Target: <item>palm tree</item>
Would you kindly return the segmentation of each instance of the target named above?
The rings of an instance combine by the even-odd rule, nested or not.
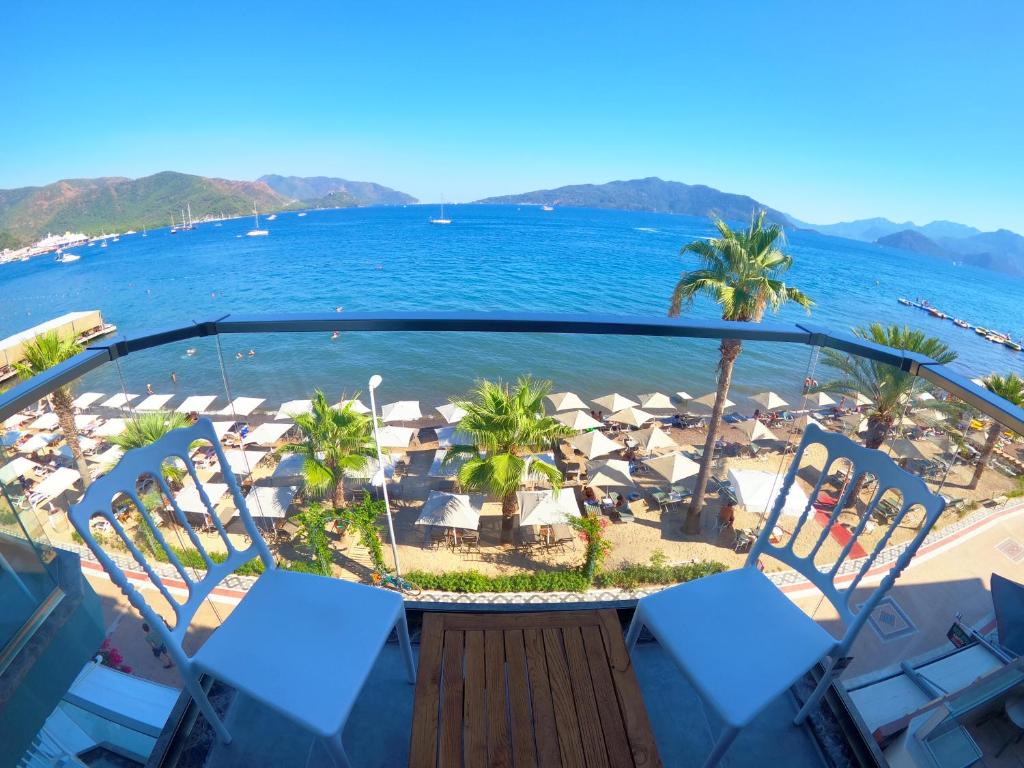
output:
[[[504,382],[479,381],[469,399],[451,402],[467,411],[459,424],[459,431],[473,438],[473,445],[455,445],[448,453],[444,461],[451,462],[460,456],[469,456],[458,472],[458,481],[467,489],[488,492],[502,500],[502,544],[512,541],[514,515],[518,509],[516,493],[523,484],[527,470],[527,455],[549,449],[561,438],[576,434],[571,429],[545,413],[543,400],[551,392],[551,382],[535,380],[528,376],[519,378],[514,389]],[[529,463],[529,473],[543,475],[551,484],[556,493],[561,486],[562,476],[558,470],[540,461]]]
[[[700,295],[711,297],[722,307],[722,320],[760,322],[769,307],[775,312],[788,301],[795,302],[809,312],[814,302],[799,290],[784,283],[780,277],[792,267],[792,258],[780,251],[779,244],[785,234],[779,225],[764,225],[766,212],[762,210],[753,216],[749,227],[744,231],[733,230],[719,217],[711,219],[720,237],[693,241],[682,248],[681,255],[695,254],[700,268],[683,273],[674,290],[668,315],[677,316]],[[735,362],[743,347],[739,339],[723,339],[721,343],[716,396],[708,426],[704,452],[684,530],[691,534],[699,533],[701,511],[712,467],[714,451]]]
[[[839,372],[840,377],[817,386],[816,390],[854,398],[860,393],[872,401],[868,411],[868,422],[864,440],[865,447],[877,449],[886,442],[893,428],[913,402],[911,397],[917,377],[890,364],[826,349],[822,351],[824,363]],[[854,335],[879,345],[920,354],[942,364],[947,364],[957,359],[957,353],[937,338],[927,336],[921,331],[911,329],[906,326],[893,325],[886,327],[875,323],[869,326],[852,328]],[[949,401],[929,400],[926,408],[943,413],[956,413],[961,407]]]
[[[137,414],[128,420],[122,433],[111,437],[110,441],[126,452],[132,449],[146,446],[156,442],[173,430],[189,426],[191,421],[186,414],[162,410]],[[169,481],[179,481],[183,476],[183,471],[169,459],[164,465],[163,470],[164,477]]]
[[[54,330],[40,335],[24,345],[22,351],[23,359],[13,365],[21,379],[28,379],[62,363],[80,353],[84,348],[73,338],[63,338]],[[64,385],[54,390],[48,397],[50,404],[57,417],[65,439],[72,452],[84,485],[87,487],[91,481],[91,476],[81,448],[74,418],[73,394],[69,385]]]
[[[985,387],[991,392],[1016,406],[1024,406],[1024,379],[1012,372],[1006,377],[993,373],[984,380]],[[977,463],[971,480],[968,489],[976,489],[994,451],[1000,434],[1005,428],[994,418],[989,428],[988,435]]]
[[[365,469],[369,458],[376,455],[369,418],[352,410],[352,405],[358,396],[350,397],[342,408],[331,408],[322,390],[315,390],[312,404],[312,411],[294,417],[304,437],[301,443],[284,445],[283,451],[304,456],[303,473],[307,488],[317,495],[331,493],[333,508],[338,509],[344,506],[344,488],[345,472]]]

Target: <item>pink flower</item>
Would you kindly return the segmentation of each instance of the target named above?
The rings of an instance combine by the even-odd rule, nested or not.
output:
[[[121,664],[124,660],[122,656],[116,649],[112,649],[110,656],[110,661],[115,665]]]
[[[109,638],[105,638],[102,643],[100,647],[102,649],[108,649],[110,646],[110,640]]]
[[[133,670],[132,671],[132,667],[125,665],[123,665],[120,669],[121,669],[121,671],[127,674],[131,674]]]

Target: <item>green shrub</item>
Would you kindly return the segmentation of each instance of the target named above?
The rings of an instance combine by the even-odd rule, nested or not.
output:
[[[206,562],[196,549],[182,549],[171,545],[170,548],[183,566],[191,568],[206,569]],[[265,569],[262,561],[258,557],[245,563],[233,572],[239,575],[250,576],[257,576],[263,573]],[[153,557],[162,562],[169,562],[169,557],[158,544],[152,550]],[[208,551],[209,558],[216,563],[222,563],[227,559],[228,554],[214,551]]]
[[[612,547],[611,543],[604,537],[604,532],[609,520],[603,516],[599,517],[584,516],[570,518],[570,526],[579,532],[586,546],[584,562],[582,572],[588,583],[592,583],[596,575],[600,570],[605,558]]]
[[[677,565],[655,564],[633,564],[627,563],[616,569],[599,574],[595,580],[597,586],[630,589],[643,585],[653,585],[682,583],[728,570],[725,565],[712,561],[702,561]]]
[[[348,507],[340,512],[340,519],[358,533],[360,544],[367,548],[375,570],[380,573],[384,573],[389,570],[384,561],[380,531],[377,525],[377,521],[386,510],[383,500],[374,500],[366,495],[360,504]]]
[[[278,562],[278,567],[284,570],[313,574],[318,575],[323,575],[320,566],[312,562],[299,560],[295,561],[282,560]]]

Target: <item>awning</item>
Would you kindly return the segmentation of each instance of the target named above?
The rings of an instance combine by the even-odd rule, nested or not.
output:
[[[399,422],[414,421],[422,418],[419,401],[398,401],[383,405],[381,409],[381,419],[385,422]]]
[[[517,492],[520,517],[519,525],[548,525],[567,524],[572,517],[580,517],[581,513],[572,488],[562,488],[556,497],[552,490],[530,491]]]
[[[198,395],[194,395],[186,398],[175,410],[180,413],[203,413],[207,411],[212,403],[216,400],[216,396]]]
[[[639,404],[641,408],[657,410],[674,410],[674,406],[668,396],[659,392],[643,394],[639,395]]]
[[[294,426],[292,423],[272,422],[268,422],[258,426],[250,432],[243,440],[243,444],[255,444],[259,445],[270,446],[279,440]]]
[[[49,474],[37,485],[32,488],[32,495],[36,498],[49,499],[54,498],[70,488],[80,479],[80,473],[76,470],[64,467],[59,467]]]
[[[639,405],[636,401],[630,399],[618,393],[613,393],[596,399],[593,402],[610,412],[617,412],[630,407],[635,407]]]
[[[755,470],[729,469],[729,478],[738,500],[748,511],[757,514],[771,511],[783,483],[783,476]],[[809,503],[807,495],[795,481],[787,497],[782,512],[785,516],[799,516],[803,514]]]
[[[674,483],[697,474],[701,466],[681,453],[676,452],[646,460],[644,463],[670,483]]]
[[[379,447],[384,448],[403,449],[408,448],[417,430],[413,428],[388,425],[378,429],[378,435]]]
[[[253,518],[284,519],[298,489],[293,486],[253,486],[250,491],[245,497],[245,503],[250,514]],[[237,510],[232,510],[232,517],[237,516]]]
[[[455,424],[462,420],[466,413],[465,409],[453,403],[450,403],[435,407],[447,424]]]
[[[153,394],[148,396],[134,407],[136,411],[155,411],[164,409],[165,405],[175,396],[171,394]]]
[[[634,407],[628,407],[610,415],[606,418],[611,421],[637,427],[654,419],[654,415]]]
[[[771,391],[765,391],[752,396],[751,400],[757,404],[766,411],[770,411],[785,407],[789,404],[778,394]]]
[[[307,399],[301,400],[293,400],[282,403],[275,417],[276,420],[291,419],[298,415],[312,412],[312,401]]]
[[[630,472],[629,461],[611,459],[593,464],[589,467],[587,484],[601,488],[614,487],[633,487],[634,483]]]
[[[602,428],[603,424],[595,419],[587,412],[580,410],[575,410],[556,414],[554,418],[563,424],[577,431]]]
[[[26,475],[41,466],[39,464],[24,457],[17,457],[0,468],[0,483],[9,484],[16,480],[18,477]]]
[[[261,404],[266,400],[263,398],[258,398],[241,396],[233,399],[231,403],[226,407],[217,412],[218,415],[235,416],[245,416],[249,415]]]
[[[608,438],[602,433],[598,431],[592,431],[570,438],[569,442],[573,447],[582,452],[587,459],[593,459],[610,453],[617,450],[621,450],[622,446]]]
[[[680,447],[673,438],[656,425],[653,425],[644,429],[637,430],[629,434],[629,438],[635,441],[646,451],[652,451],[662,449],[670,449],[674,450]]]
[[[575,410],[580,409],[586,410],[588,405],[576,394],[572,392],[561,392],[559,393],[550,394],[546,397],[552,404],[556,411]]]
[[[470,529],[478,529],[483,497],[478,495],[452,494],[432,490],[421,509],[415,524],[420,525],[431,525]]]
[[[93,430],[94,435],[100,437],[106,437],[120,435],[126,428],[126,419],[117,417],[107,419]]]
[[[52,412],[47,412],[30,423],[27,427],[28,429],[45,431],[57,428],[59,424],[58,416]]]
[[[230,470],[238,477],[246,477],[269,452],[264,451],[258,451],[226,450],[225,455]]]
[[[122,408],[132,401],[141,396],[137,394],[133,394],[117,393],[109,398],[101,404],[101,407],[112,408]]]
[[[72,403],[73,407],[81,409],[87,408],[94,403],[106,397],[104,394],[95,392],[86,392],[78,396]]]

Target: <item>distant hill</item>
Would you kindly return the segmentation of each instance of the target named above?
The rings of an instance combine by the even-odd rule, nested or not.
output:
[[[40,187],[28,187],[0,191],[0,242],[12,247],[34,241],[48,232],[80,231],[91,235],[145,227],[154,228],[169,225],[173,217],[180,222],[180,210],[190,205],[194,220],[209,215],[237,215],[251,212],[254,202],[261,211],[278,210],[296,205],[296,201],[276,192],[262,182],[234,181],[166,171],[137,179],[114,177],[64,180]]]
[[[880,245],[897,248],[951,260],[955,260],[956,254],[944,248],[934,241],[917,231],[908,229],[880,237],[875,242]]]
[[[903,230],[880,238],[874,241],[880,245],[921,253],[951,261],[1017,275],[1024,275],[1024,238],[1006,230],[990,233],[980,233],[968,238],[945,238],[937,242],[915,230]]]
[[[649,176],[649,178],[594,184],[573,185],[507,196],[489,197],[475,202],[483,204],[542,204],[565,207],[583,207],[658,212],[698,216],[705,216],[714,213],[728,220],[748,220],[753,210],[766,209],[770,220],[788,226],[792,223],[784,213],[773,209],[747,196],[723,192],[705,185],[690,185]]]
[[[830,224],[814,224],[793,219],[794,223],[801,228],[811,229],[824,234],[869,242],[875,242],[880,238],[893,234],[906,231],[913,231],[937,241],[941,238],[964,238],[979,234],[980,230],[966,225],[947,221],[935,221],[919,227],[910,221],[899,223],[880,217]]]
[[[341,207],[352,206],[393,205],[416,204],[417,199],[405,193],[371,182],[364,182],[321,176],[312,177],[282,176],[274,174],[261,176],[259,181],[265,183],[276,192],[289,198],[316,203],[322,207],[333,206]]]

